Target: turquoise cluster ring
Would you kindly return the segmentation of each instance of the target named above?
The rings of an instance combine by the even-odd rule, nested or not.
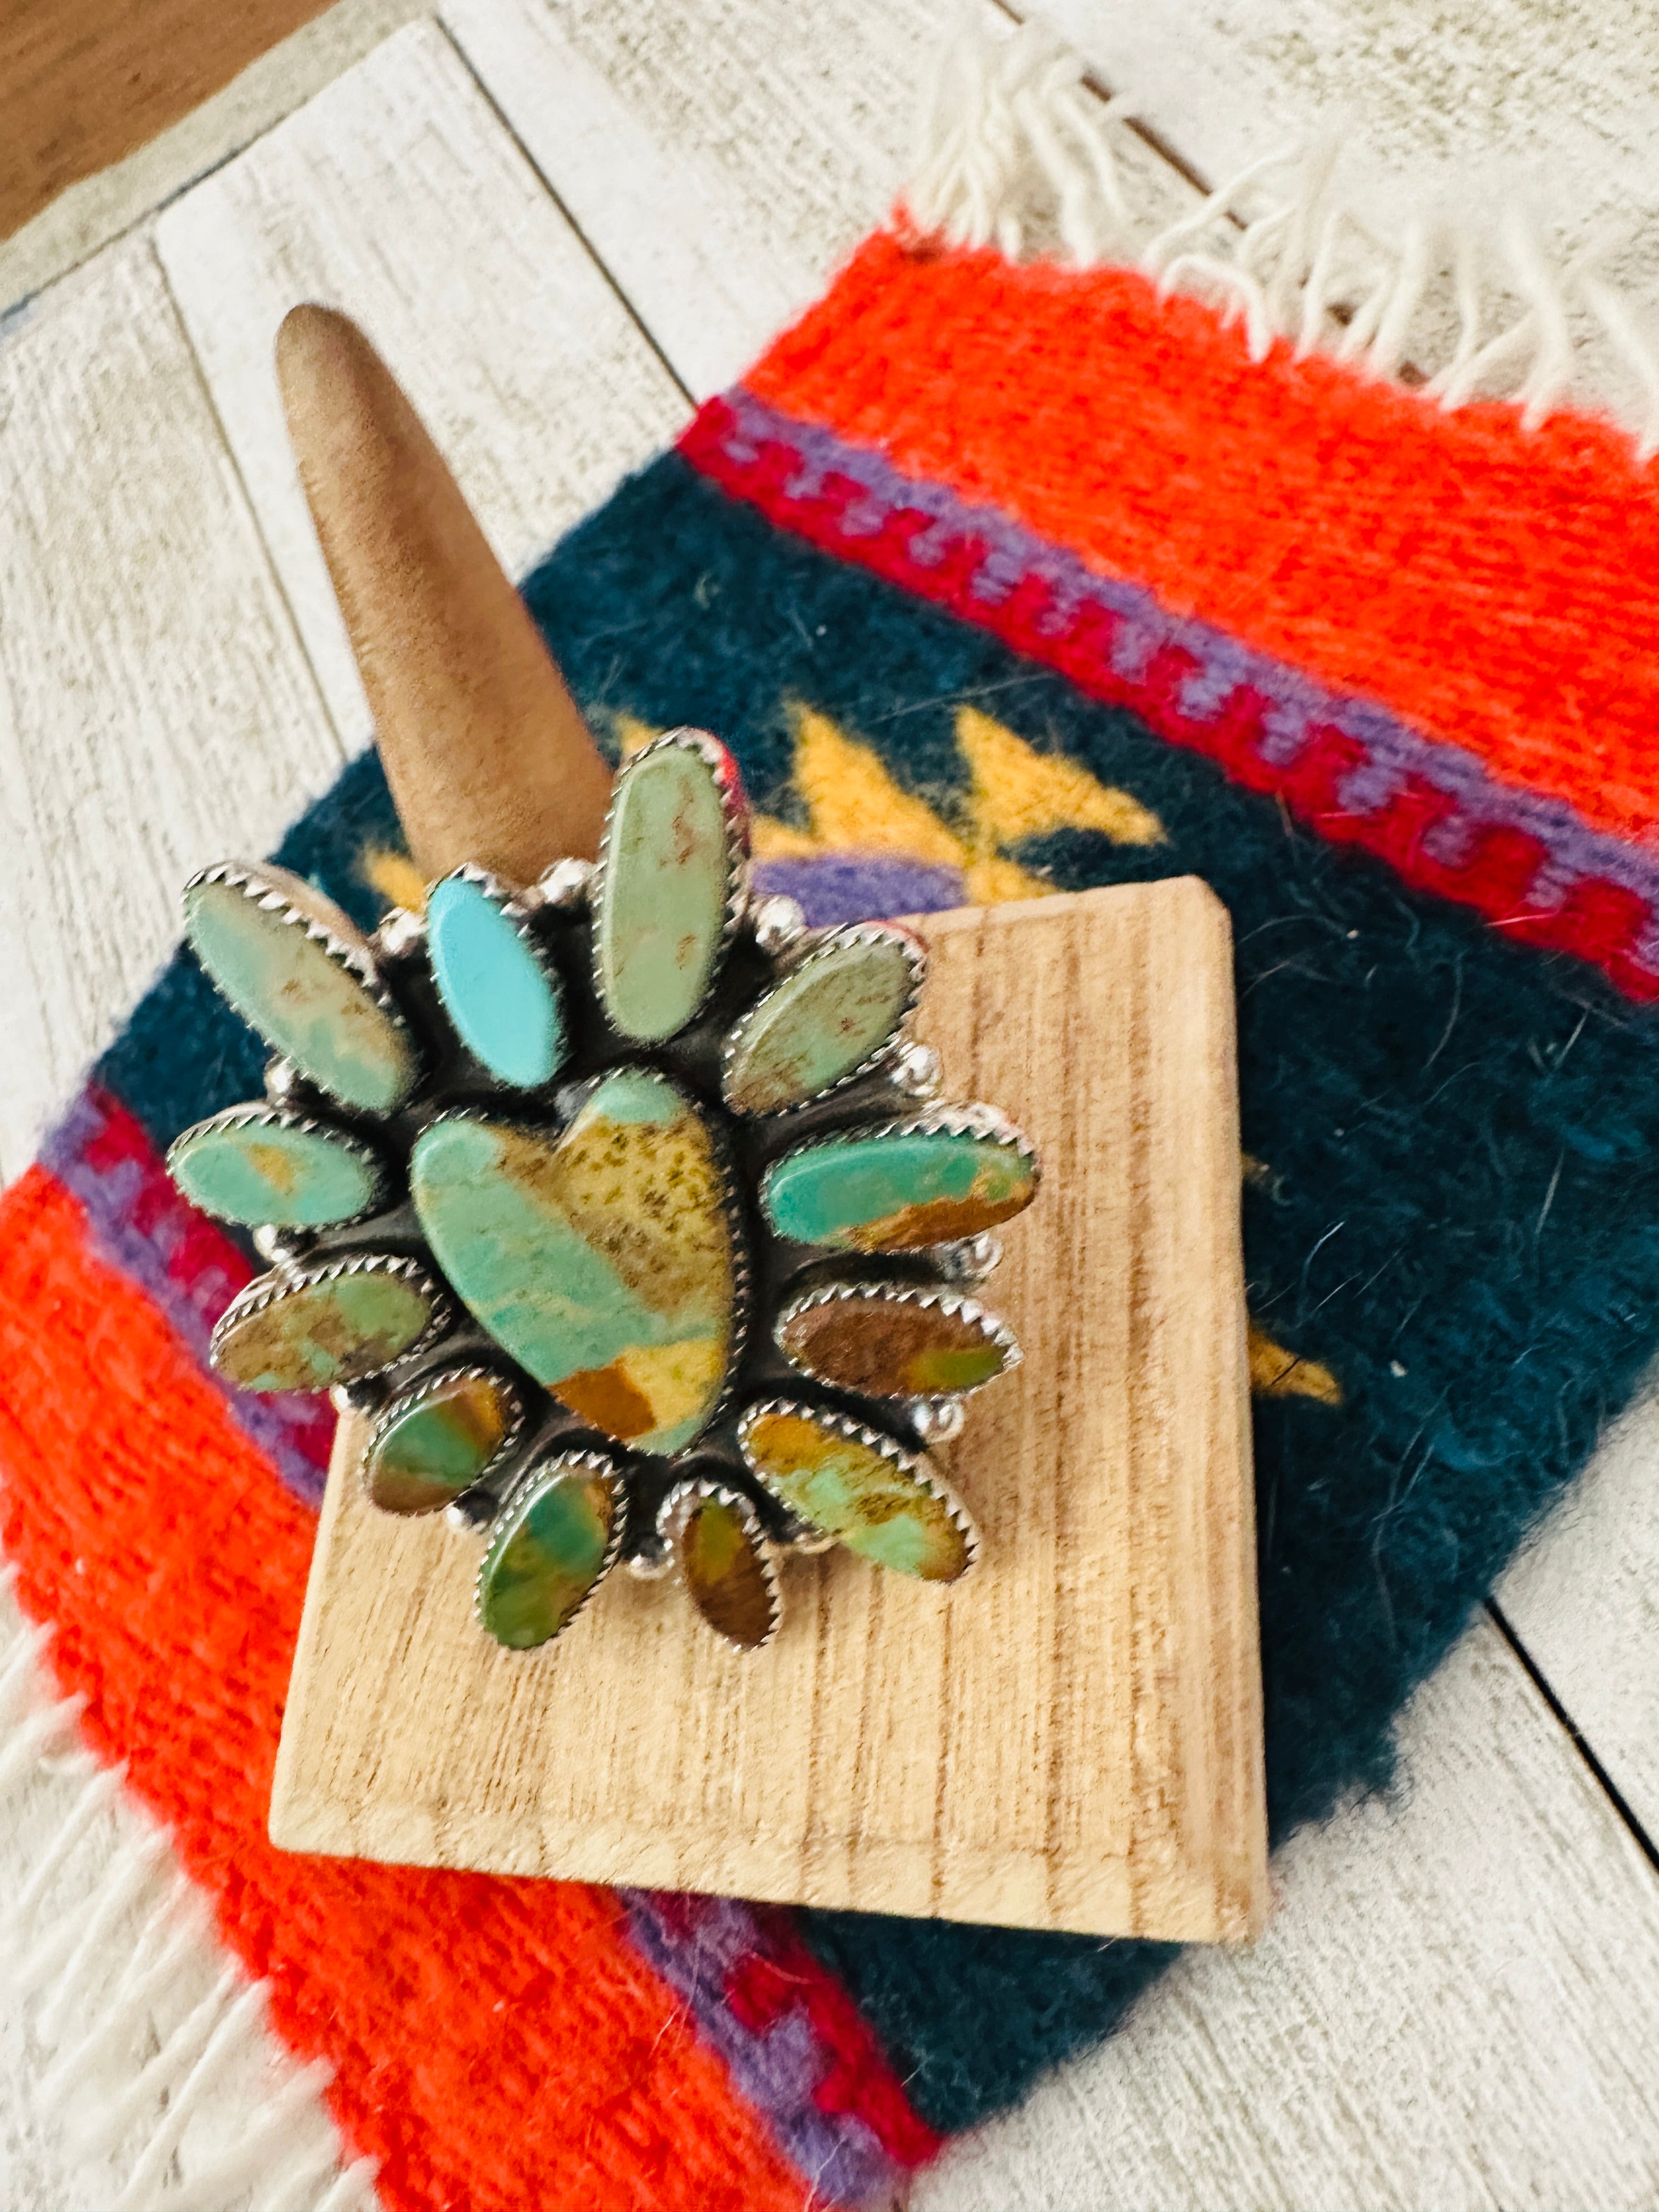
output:
[[[327,1391],[369,1422],[361,1479],[374,1505],[398,1516],[440,1512],[483,1540],[476,1601],[482,1628],[509,1650],[535,1650],[566,1630],[613,1566],[677,1577],[710,1627],[743,1650],[765,1645],[781,1622],[779,1558],[838,1543],[879,1566],[945,1583],[971,1565],[978,1540],[931,1451],[961,1429],[965,1400],[1018,1362],[1015,1335],[975,1295],[1000,1254],[996,1231],[1036,1196],[1039,1165],[1030,1141],[994,1107],[942,1102],[937,1055],[914,1034],[927,956],[914,933],[887,921],[809,931],[795,902],[752,890],[742,782],[729,752],[705,732],[676,729],[637,750],[617,771],[598,862],[558,861],[527,887],[465,865],[429,886],[423,913],[397,909],[368,937],[313,886],[266,864],[220,863],[185,887],[186,938],[210,980],[272,1050],[264,1097],[185,1130],[167,1156],[173,1178],[192,1203],[248,1232],[268,1265],[220,1317],[210,1357],[228,1383],[257,1392]]]

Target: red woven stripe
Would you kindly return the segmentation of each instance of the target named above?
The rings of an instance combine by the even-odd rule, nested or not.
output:
[[[1340,787],[1366,757],[1354,739],[1335,728],[1313,728],[1291,768],[1274,767],[1262,754],[1270,701],[1241,684],[1221,710],[1194,717],[1182,708],[1182,688],[1197,665],[1182,648],[1164,647],[1145,669],[1126,677],[1114,665],[1109,617],[1097,608],[1065,611],[1044,577],[1028,575],[1003,599],[988,600],[973,591],[987,549],[971,535],[957,539],[940,555],[932,519],[918,509],[890,512],[872,531],[865,488],[834,473],[799,491],[804,471],[786,444],[769,444],[751,460],[732,456],[732,410],[718,399],[708,404],[680,440],[680,449],[700,471],[789,531],[992,631],[1017,649],[1060,671],[1088,695],[1131,709],[1161,737],[1207,755],[1246,787],[1276,795],[1324,836],[1375,852],[1413,885],[1471,906],[1517,940],[1570,951],[1594,963],[1633,999],[1659,999],[1659,976],[1638,951],[1653,921],[1646,904],[1626,887],[1602,880],[1577,880],[1550,906],[1528,895],[1550,857],[1540,840],[1522,831],[1488,823],[1472,829],[1455,861],[1438,857],[1425,840],[1454,811],[1448,794],[1413,778],[1382,805],[1357,813],[1342,803]],[[926,558],[915,557],[912,541],[926,537]]]
[[[1565,415],[1529,433],[1510,406],[1481,404],[1455,414],[1316,356],[1298,362],[1285,344],[1253,363],[1242,335],[1200,303],[1158,295],[1138,271],[1012,265],[994,253],[913,255],[884,234],[867,241],[827,295],[745,380],[769,404],[883,451],[900,469],[1000,508],[1052,543],[1332,684],[1384,704],[1425,732],[1455,739],[1511,782],[1568,799],[1591,824],[1632,839],[1659,840],[1659,466],[1637,467],[1626,437],[1609,424]]]

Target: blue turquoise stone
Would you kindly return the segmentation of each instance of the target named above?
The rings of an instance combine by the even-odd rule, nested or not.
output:
[[[1003,1138],[935,1128],[890,1130],[805,1146],[775,1162],[764,1177],[761,1201],[777,1234],[799,1243],[872,1253],[911,1249],[977,1234],[1022,1212],[1036,1193],[1036,1162],[1016,1144]]]
[[[371,963],[368,945],[345,915],[309,886],[268,867],[245,885],[208,878],[190,884],[185,895],[185,932],[197,957],[222,994],[267,1042],[291,1060],[301,1073],[342,1103],[368,1112],[389,1113],[408,1096],[418,1074],[418,1058],[409,1029],[393,1008],[381,1003],[338,953],[331,951],[316,932],[325,932],[365,969]]]
[[[621,1070],[603,1079],[558,1138],[469,1117],[437,1122],[420,1135],[410,1158],[411,1190],[422,1224],[447,1278],[483,1328],[563,1405],[606,1434],[643,1452],[671,1455],[690,1442],[707,1423],[721,1394],[735,1346],[736,1252],[714,1143],[701,1114],[668,1079],[647,1070]]]
[[[167,1165],[176,1185],[192,1203],[218,1218],[245,1224],[315,1228],[356,1218],[375,1206],[385,1188],[385,1172],[368,1150],[341,1133],[309,1124],[276,1108],[238,1108],[185,1130],[168,1150]]]
[[[580,1462],[555,1461],[538,1470],[516,1488],[494,1530],[478,1574],[476,1606],[482,1626],[498,1643],[514,1650],[532,1649],[552,1639],[568,1625],[611,1562],[622,1504],[615,1475]]]
[[[428,941],[434,980],[446,1011],[467,1049],[500,1081],[528,1090],[547,1084],[562,1064],[568,1050],[559,981],[505,906],[505,895],[486,887],[475,875],[458,872],[438,883],[429,894],[427,909]]]
[[[769,1404],[746,1415],[741,1431],[741,1449],[752,1472],[801,1520],[876,1564],[924,1580],[949,1582],[962,1574],[973,1559],[971,1543],[923,1458],[915,1455],[889,1455],[865,1440],[852,1424],[836,1415],[786,1404]]]
[[[712,986],[725,941],[734,862],[730,814],[738,787],[734,766],[711,738],[700,743],[659,743],[623,766],[612,793],[597,903],[595,955],[598,983],[609,1019],[622,1036],[646,1044],[665,1042],[691,1022]]]

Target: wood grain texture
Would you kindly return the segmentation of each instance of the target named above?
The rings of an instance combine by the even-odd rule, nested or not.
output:
[[[1407,1726],[1415,1794],[1397,1820],[1377,1808],[1299,1839],[1281,1859],[1288,1907],[1257,1962],[1293,1937],[1272,1983],[1182,1967],[1115,2045],[1062,2071],[1025,2117],[952,2149],[928,2212],[985,2206],[1321,2208],[1507,2204],[1546,2212],[1653,2205],[1647,2057],[1653,2045],[1649,1873],[1595,1801],[1517,1666],[1484,1638],[1477,1669],[1457,1659],[1423,1694]],[[33,715],[59,594],[77,624],[95,571],[101,589],[180,489],[181,443],[155,480],[143,428],[149,377],[112,378],[78,414],[70,398],[100,362],[149,357],[148,290],[118,289],[100,313],[55,316],[65,286],[4,343],[28,342],[26,404],[0,422],[4,467],[52,488],[57,538],[89,549],[32,597],[4,580],[7,710],[27,735],[21,821],[12,816],[9,878],[31,934],[6,936],[7,1103],[61,1094],[84,1047],[65,1042],[58,1073],[30,1058],[79,994],[93,1040],[106,1033],[172,933],[179,863],[199,818],[215,849],[265,842],[302,799],[313,766],[293,718],[268,733],[282,760],[262,830],[224,774],[194,654],[191,607],[222,608],[226,538],[200,508],[182,513],[155,606],[122,617],[155,623],[149,645],[64,663],[84,712]],[[264,173],[246,220],[257,280],[241,266],[240,211],[209,222],[199,271],[183,238],[173,264],[262,523],[281,538],[266,482],[286,479],[273,392],[255,422],[239,379],[265,379],[275,320],[312,278],[262,289],[294,237],[389,295],[422,372],[417,396],[504,550],[516,527],[532,557],[547,429],[509,368],[458,341],[492,268],[529,290],[536,279],[497,244],[486,268],[451,263],[492,216],[487,206],[433,216],[417,260],[404,246],[410,178],[366,154],[349,191],[331,181],[360,133],[386,130],[379,94],[359,119],[343,94],[329,113],[326,191],[296,159]],[[738,208],[780,191],[777,145],[800,143],[793,118],[754,103],[739,133],[723,131],[731,53],[788,46],[827,112],[846,118],[843,158],[869,159],[884,198],[907,160],[896,139],[860,156],[856,118],[885,113],[903,131],[909,89],[876,84],[866,15],[782,9],[776,0],[624,0],[611,46],[604,9],[580,17],[583,51],[673,174],[689,149],[715,167]],[[1246,79],[1227,40],[1237,15],[1162,0],[1150,11],[1067,16],[1075,36],[1126,32],[1164,45],[1172,95],[1150,106],[1209,175],[1305,126],[1314,96]],[[1635,1459],[1566,1589],[1562,1636],[1595,1634],[1579,1681],[1607,1687],[1591,1741],[1641,1745],[1656,1676],[1643,1613],[1620,1611],[1650,1560],[1651,1488]],[[1549,125],[1547,74],[1526,67],[1506,5],[1455,15],[1504,90],[1511,143]],[[1626,103],[1649,112],[1653,76],[1618,59],[1639,23],[1626,9],[1571,42],[1579,70],[1614,64],[1563,110],[1596,132]],[[1412,9],[1396,52],[1350,73],[1351,138],[1376,131],[1382,76],[1431,58],[1442,32]],[[405,165],[432,158],[463,200],[523,173],[486,130],[477,179],[411,115],[398,143]],[[660,198],[644,194],[603,251],[675,274]],[[1424,106],[1408,88],[1399,110],[1467,146],[1487,94],[1451,82]],[[556,385],[585,445],[606,434],[610,395]],[[106,915],[161,916],[154,954],[97,936]],[[1609,181],[1651,179],[1642,140],[1607,154]],[[237,712],[228,719],[246,763],[265,723]],[[270,301],[264,334],[250,331],[250,299]],[[728,341],[734,368],[759,340]],[[420,346],[422,313],[446,342]],[[532,469],[522,506],[508,477]],[[95,952],[75,925],[94,915]]]
[[[373,716],[376,744],[412,862],[428,881],[465,863],[483,866],[517,884],[532,883],[556,858],[596,859],[608,800],[611,775],[520,595],[501,568],[429,435],[359,327],[337,311],[309,304],[291,309],[280,327],[275,351],[289,442]]]
[[[331,782],[343,760],[149,245],[143,237],[112,249],[37,307],[0,346],[0,811],[7,860],[0,877],[0,1024],[7,1041],[6,1080],[0,1086],[0,1166],[10,1176],[25,1166],[43,1126],[178,937],[179,888],[194,868],[232,848],[268,849],[295,811]]]
[[[342,308],[362,325],[427,425],[508,575],[521,575],[564,529],[675,434],[688,413],[684,398],[491,109],[441,30],[413,24],[159,218],[156,240],[210,389],[330,707],[350,746],[368,742],[368,710],[283,432],[272,356],[276,330],[289,307],[307,298]]]
[[[128,153],[221,88],[256,57],[319,12],[324,0],[250,0],[229,9],[206,0],[150,0],[139,9],[116,0],[10,0],[0,15],[0,238],[10,234],[69,185]]]
[[[0,312],[49,286],[128,231],[302,104],[403,24],[429,11],[421,0],[334,0],[334,3],[250,62],[229,82],[131,152],[70,185],[0,244]]]
[[[686,386],[700,399],[727,386],[821,290],[836,264],[888,215],[913,163],[922,96],[951,41],[971,25],[1005,37],[1012,26],[993,0],[833,0],[804,11],[779,0],[702,0],[694,8],[664,9],[658,0],[442,0],[442,19],[539,168]],[[1122,154],[1127,191],[1146,221],[1170,221],[1195,200],[1190,186],[1156,157],[1129,141]]]
[[[1257,1929],[1265,1902],[1265,1843],[1239,1224],[1231,939],[1224,909],[1194,878],[927,918],[933,958],[922,1030],[942,1052],[953,1091],[1005,1103],[1038,1142],[1046,1178],[1036,1206],[1011,1229],[994,1297],[1025,1346],[1025,1363],[977,1404],[951,1468],[984,1538],[980,1567],[950,1591],[878,1574],[845,1553],[789,1565],[783,1633],[759,1660],[718,1644],[672,1590],[617,1577],[557,1646],[526,1659],[489,1645],[471,1617],[477,1546],[434,1522],[400,1522],[367,1506],[354,1479],[361,1427],[350,1424],[331,1474],[277,1763],[270,1832],[286,1847],[1104,1934],[1239,1940]]]
[[[913,2212],[1648,2212],[1659,2199],[1659,2110],[1650,2057],[1659,2027],[1659,1881],[1490,1624],[1481,1624],[1407,1708],[1400,1790],[1296,1837],[1273,1860],[1276,1911],[1252,1953],[1190,1953],[1139,2006],[1127,2031],[1052,2076],[1022,2108],[952,2145],[917,2184]]]

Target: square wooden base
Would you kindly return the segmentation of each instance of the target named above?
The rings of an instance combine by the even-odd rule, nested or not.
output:
[[[933,955],[921,1032],[942,1051],[949,1096],[988,1097],[1012,1111],[1040,1146],[1045,1181],[985,1293],[1019,1334],[1025,1362],[972,1404],[964,1437],[944,1459],[984,1539],[977,1569],[943,1591],[872,1570],[844,1553],[786,1563],[782,1634],[757,1657],[720,1645],[671,1586],[616,1576],[556,1646],[524,1657],[490,1644],[471,1613],[477,1546],[434,1519],[400,1522],[367,1506],[355,1481],[362,1424],[343,1421],[323,1511],[275,1778],[270,1833],[285,1849],[1115,1936],[1238,1941],[1258,1930],[1266,1903],[1265,1824],[1242,1265],[1232,974],[1228,917],[1202,883],[1189,878],[924,918]]]

